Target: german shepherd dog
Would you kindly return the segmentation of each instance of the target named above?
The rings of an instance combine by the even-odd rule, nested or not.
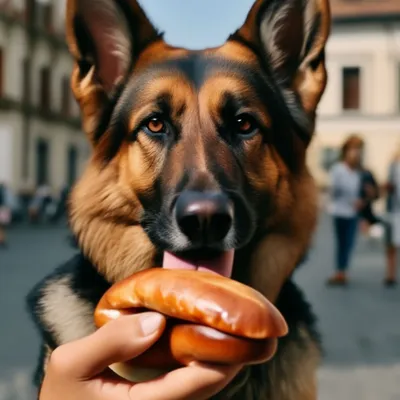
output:
[[[249,400],[316,400],[316,371],[321,353],[312,311],[290,277],[309,247],[317,220],[317,198],[315,185],[306,165],[306,153],[314,132],[317,106],[326,86],[325,48],[330,30],[330,9],[328,0],[256,0],[244,23],[221,47],[194,51],[169,46],[135,0],[69,0],[67,6],[67,41],[75,62],[71,81],[74,94],[80,106],[84,130],[93,150],[86,169],[71,194],[69,210],[71,228],[79,244],[79,253],[32,289],[28,297],[29,308],[43,341],[35,382],[40,386],[52,349],[94,332],[93,311],[100,298],[112,284],[140,270],[160,265],[167,259],[189,265],[204,265],[253,287],[275,303],[286,318],[290,334],[280,341],[277,353],[269,363],[244,369],[226,389],[215,398]]]

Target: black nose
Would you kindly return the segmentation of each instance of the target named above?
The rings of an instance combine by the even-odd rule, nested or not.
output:
[[[185,191],[178,198],[175,207],[177,223],[180,229],[190,240],[193,244],[212,245],[222,241],[227,235],[232,225],[233,219],[233,207],[229,199],[225,194],[217,192],[207,192]]]

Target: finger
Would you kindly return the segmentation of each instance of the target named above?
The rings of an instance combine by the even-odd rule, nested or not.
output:
[[[91,335],[75,342],[69,343],[55,350],[51,357],[50,364],[50,368],[56,368],[62,375],[81,380],[90,379],[103,371],[110,365],[117,362],[123,362],[136,357],[152,346],[158,339],[161,335],[165,327],[166,322],[165,317],[157,313],[145,313],[132,316],[127,316],[121,317],[107,324]]]
[[[196,364],[192,364],[191,366],[173,371],[162,377],[156,380],[132,386],[130,390],[130,398],[134,399],[149,400],[184,400],[188,399],[195,400],[202,400],[207,399],[220,392],[239,372],[243,366],[227,367],[219,367]]]

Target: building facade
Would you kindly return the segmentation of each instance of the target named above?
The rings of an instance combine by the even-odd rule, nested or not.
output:
[[[58,0],[47,1],[27,0],[0,0],[0,181],[5,181],[16,193],[29,194],[38,186],[44,184],[48,185],[55,191],[59,191],[64,185],[73,183],[82,169],[88,154],[88,147],[82,132],[79,116],[79,109],[72,95],[70,87],[70,75],[72,68],[72,61],[65,43],[64,32],[64,1]]]
[[[329,168],[338,155],[338,149],[346,137],[351,134],[357,134],[364,138],[366,143],[365,163],[374,172],[381,183],[385,182],[389,163],[396,149],[400,147],[400,0],[331,0],[333,21],[332,34],[327,47],[327,63],[329,80],[327,88],[320,105],[315,138],[309,153],[309,165],[318,183],[322,187],[329,185]]]
[[[0,181],[5,181],[17,192],[30,194],[39,184],[47,184],[57,191],[66,184],[72,183],[81,171],[90,152],[81,130],[78,107],[72,95],[69,82],[72,65],[72,60],[65,43],[64,32],[65,0],[0,0]],[[360,134],[366,141],[365,162],[376,174],[380,182],[384,182],[389,162],[396,147],[400,146],[400,0],[331,0],[333,22],[332,33],[327,48],[328,86],[320,104],[315,138],[309,152],[309,165],[319,185],[323,188],[329,184],[328,169],[337,156],[339,146],[349,134]]]

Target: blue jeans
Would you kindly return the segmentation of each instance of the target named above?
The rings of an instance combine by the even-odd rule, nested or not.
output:
[[[334,217],[333,221],[336,239],[336,267],[338,271],[345,272],[348,268],[351,257],[354,247],[356,239],[358,223],[358,218],[356,217],[344,218],[346,217]]]

